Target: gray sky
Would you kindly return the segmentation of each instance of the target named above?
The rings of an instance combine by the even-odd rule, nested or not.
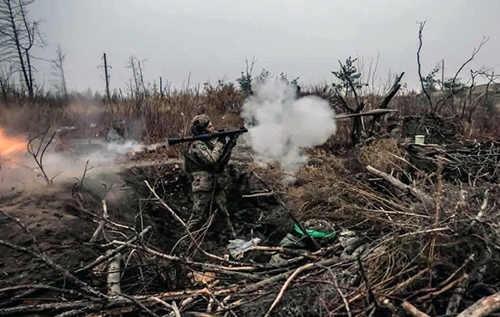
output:
[[[66,71],[68,88],[81,90],[90,89],[104,91],[104,70],[96,68],[101,62],[102,53],[106,52],[111,66],[111,89],[124,88],[132,73],[126,66],[130,54],[145,60],[145,80],[152,82],[161,76],[175,87],[182,88],[191,72],[191,85],[225,78],[234,81],[245,68],[245,58],[256,58],[255,75],[265,68],[275,75],[284,72],[291,78],[300,77],[299,83],[307,85],[333,81],[331,71],[338,69],[338,59],[345,60],[349,55],[363,59],[366,70],[380,56],[377,73],[381,88],[390,73],[407,72],[403,80],[410,87],[416,87],[418,83],[416,57],[418,26],[416,22],[426,20],[422,53],[423,73],[427,73],[444,58],[446,75],[451,77],[485,36],[490,38],[471,66],[476,69],[484,66],[493,67],[500,72],[500,0],[354,0],[169,0],[37,0],[31,7],[31,18],[43,20],[41,27],[48,44],[38,55],[47,59],[54,59],[57,43],[67,52]],[[44,78],[46,88],[50,88],[53,78],[49,65],[39,65],[38,69]],[[460,77],[469,77],[467,68]]]

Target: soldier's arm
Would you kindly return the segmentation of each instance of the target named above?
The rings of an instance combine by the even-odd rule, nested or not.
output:
[[[216,142],[212,151],[202,142],[200,142],[195,145],[194,149],[195,155],[199,162],[205,165],[210,166],[215,166],[218,162],[221,156],[224,146],[221,142]]]

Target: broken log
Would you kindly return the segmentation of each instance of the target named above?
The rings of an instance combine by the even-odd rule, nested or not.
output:
[[[428,195],[417,188],[403,183],[392,176],[388,174],[378,170],[370,166],[366,166],[366,169],[369,173],[382,178],[389,182],[392,185],[400,190],[404,191],[408,191],[410,193],[416,198],[421,201],[427,210],[433,209],[434,203],[433,198]]]
[[[107,283],[108,295],[113,296],[117,295],[121,293],[121,289],[120,285],[121,281],[121,271],[120,269],[121,265],[122,257],[121,253],[119,253],[109,260]]]

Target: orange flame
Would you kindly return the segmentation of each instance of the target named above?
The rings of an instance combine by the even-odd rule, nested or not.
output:
[[[26,142],[18,138],[8,137],[4,136],[3,133],[2,129],[0,127],[0,156],[5,156],[13,153],[17,153],[21,152],[26,149]]]

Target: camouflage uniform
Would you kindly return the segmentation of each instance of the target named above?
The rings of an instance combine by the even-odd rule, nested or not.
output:
[[[191,175],[192,187],[193,210],[187,223],[189,229],[199,229],[206,220],[205,212],[212,202],[212,198],[225,217],[228,226],[233,236],[235,235],[234,229],[230,220],[226,205],[226,192],[229,182],[229,177],[223,170],[223,166],[228,162],[219,162],[223,153],[225,145],[225,140],[212,139],[205,141],[194,141],[190,144],[185,156],[185,165],[186,171]],[[206,115],[197,116],[193,119],[192,128],[193,134],[202,134],[210,119]],[[203,124],[207,121],[206,125],[202,127],[197,126],[197,121]]]

